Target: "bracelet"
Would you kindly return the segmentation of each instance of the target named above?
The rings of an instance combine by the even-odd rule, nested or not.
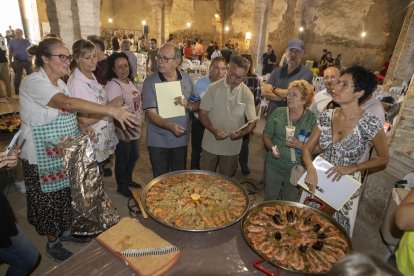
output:
[[[188,102],[187,109],[190,111],[194,110],[193,109],[193,108],[190,103],[191,102]]]

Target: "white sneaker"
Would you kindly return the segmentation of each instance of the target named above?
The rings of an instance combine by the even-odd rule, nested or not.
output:
[[[22,193],[26,193],[26,189],[24,181],[15,181],[15,183],[17,190],[21,192]]]

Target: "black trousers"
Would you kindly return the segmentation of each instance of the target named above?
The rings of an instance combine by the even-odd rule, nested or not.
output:
[[[250,137],[250,133],[249,133],[245,135],[244,134],[241,150],[239,156],[239,162],[242,174],[245,176],[249,175],[250,173],[250,171],[248,167],[249,151],[249,145]]]
[[[201,123],[199,119],[197,119],[193,114],[192,118],[191,137],[192,148],[191,157],[191,164],[190,169],[195,169],[199,170],[200,168],[200,158],[202,150],[201,146],[204,132],[205,128]]]
[[[153,173],[154,178],[164,174],[172,171],[185,170],[186,168],[187,150],[187,146],[185,146],[174,148],[170,148],[152,147],[148,146],[149,155]]]

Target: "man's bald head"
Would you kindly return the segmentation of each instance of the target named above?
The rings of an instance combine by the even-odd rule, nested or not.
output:
[[[332,94],[333,89],[336,84],[338,83],[340,75],[340,70],[336,67],[328,67],[324,72],[324,84],[326,89],[328,93]]]

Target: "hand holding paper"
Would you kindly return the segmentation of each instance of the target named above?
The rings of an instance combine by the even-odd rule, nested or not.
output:
[[[259,118],[259,116],[249,121],[239,128],[240,129],[235,130],[235,132],[239,132],[248,127],[252,124],[256,122]]]
[[[361,183],[356,180],[349,175],[345,175],[335,182],[328,178],[329,174],[326,174],[329,170],[337,172],[338,167],[342,173],[347,171],[341,166],[335,167],[323,158],[318,156],[313,162],[314,170],[311,169],[301,177],[298,183],[301,186],[306,190],[310,192],[314,192],[316,196],[328,204],[336,210],[340,210],[343,206],[361,186]],[[352,170],[349,166],[347,170]],[[312,190],[313,188],[317,190]]]

